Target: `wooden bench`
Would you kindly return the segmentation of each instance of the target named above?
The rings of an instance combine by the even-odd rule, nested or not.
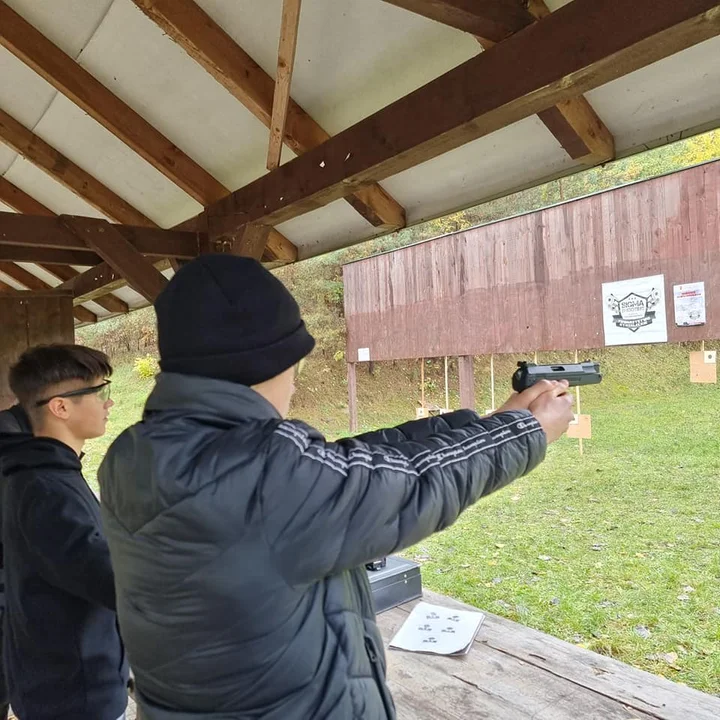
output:
[[[390,683],[400,720],[467,720],[471,718],[488,720],[720,720],[720,698],[708,695],[586,650],[486,612],[487,617],[469,654],[465,657],[451,658],[387,649]],[[378,622],[387,645],[415,605],[416,601],[380,614]],[[461,609],[476,609],[426,590],[424,600],[437,605]]]

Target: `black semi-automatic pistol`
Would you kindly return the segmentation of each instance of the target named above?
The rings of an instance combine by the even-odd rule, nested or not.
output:
[[[512,386],[514,391],[521,392],[527,389],[542,380],[558,381],[567,380],[571,387],[595,384],[599,384],[602,380],[599,363],[588,361],[581,363],[568,364],[538,365],[533,363],[523,362],[518,362],[518,368],[512,376]]]

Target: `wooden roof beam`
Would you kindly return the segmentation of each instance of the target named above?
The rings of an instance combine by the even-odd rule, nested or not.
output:
[[[20,284],[24,286],[27,290],[38,291],[46,290],[52,286],[23,268],[10,262],[0,261],[0,271]],[[73,310],[73,314],[78,321],[82,323],[93,323],[97,322],[97,316],[93,313],[85,308],[77,305]]]
[[[121,288],[126,284],[122,276],[106,263],[100,263],[81,274],[72,282],[64,283],[65,287],[74,288],[76,304],[90,300],[96,301],[106,293]],[[296,247],[274,228],[269,229],[263,259],[271,262],[290,263],[297,261],[298,257],[298,252]],[[156,268],[163,270],[171,266],[175,269],[187,261],[183,259],[176,263],[169,259],[155,264]],[[199,234],[198,239],[199,244],[198,253],[209,252],[211,246],[207,239],[207,235]],[[234,239],[241,233],[234,233],[230,240],[232,244],[231,250],[244,254],[243,248],[237,245]],[[197,225],[197,218],[187,225]],[[126,230],[120,227],[122,233]]]
[[[590,166],[610,161],[615,158],[615,142],[612,134],[584,96],[580,96],[566,100],[554,107],[538,113],[538,117],[550,131],[571,158]],[[536,21],[547,17],[552,13],[544,0],[528,0],[528,11]],[[478,41],[486,50],[496,43],[487,38],[477,36]]]
[[[168,282],[168,281],[125,237],[116,227],[106,222],[101,227],[82,218],[61,215],[60,222],[83,241],[109,265],[126,279],[129,285],[152,304]]]
[[[166,138],[149,123],[97,80],[86,70],[51,42],[5,3],[0,0],[0,44],[12,53],[142,157],[154,167],[204,206],[228,195],[230,191]],[[111,219],[132,224],[145,224],[117,218],[110,214]],[[277,244],[290,245],[290,240],[277,238]]]
[[[95,302],[109,312],[115,314],[127,314],[130,310],[129,305],[112,293],[94,299]],[[73,280],[78,277],[81,273],[79,273],[69,266],[57,265],[41,267],[59,279],[62,284]]]
[[[0,109],[0,140],[35,165],[108,217],[118,222],[134,225],[153,226],[153,222],[93,177],[5,112]]]
[[[535,19],[520,0],[383,0],[387,3],[410,11],[449,26],[495,42],[499,42],[532,23]]]
[[[210,207],[205,213],[211,235],[228,234],[249,223],[275,224],[290,220],[353,192],[356,187],[394,175],[603,84],[673,54],[720,33],[720,2],[716,0],[636,0],[575,0],[544,19],[340,133],[316,149],[285,164]]]
[[[0,246],[15,246],[27,249],[49,249],[69,251],[88,252],[88,245],[66,226],[61,218],[36,215],[21,215],[16,213],[0,212]],[[114,228],[141,254],[153,257],[177,257],[183,259],[192,259],[198,255],[202,237],[199,233],[184,232],[153,227],[136,227],[117,224]],[[106,221],[94,218],[74,216],[88,227],[102,232],[107,225]]]
[[[280,165],[290,94],[296,52],[301,5],[301,0],[284,0],[281,21],[281,26],[275,87],[270,127],[270,135],[267,166],[268,170],[273,170]]]
[[[275,82],[214,20],[192,0],[132,0],[138,7],[267,127],[271,127]],[[405,210],[380,185],[371,183],[346,199],[356,211],[375,227],[388,231],[404,227],[406,223]],[[297,154],[303,154],[327,141],[330,135],[290,97],[284,137],[284,143]]]
[[[0,175],[0,200],[19,213],[49,217],[56,217],[55,213],[44,205]],[[129,312],[129,306],[113,294],[108,295],[95,301],[108,312],[120,314]],[[79,273],[69,266],[56,265],[52,266],[46,266],[38,264],[40,268],[50,273],[62,282],[75,278]],[[2,222],[0,218],[0,244],[2,241]]]
[[[0,244],[0,260],[4,261],[54,265],[69,265],[92,266],[102,261],[97,254],[87,249],[82,251],[28,246]]]
[[[108,292],[125,287],[128,283],[124,277],[106,262],[102,262],[98,265],[79,275],[74,279],[64,283],[58,287],[73,291],[73,302],[76,306],[82,303],[95,300]],[[153,263],[154,267],[161,272],[171,267],[171,260],[164,259]]]
[[[157,169],[201,204],[206,205],[227,195],[227,189],[96,79],[86,70],[56,46],[4,2],[0,2],[0,44],[12,53]]]

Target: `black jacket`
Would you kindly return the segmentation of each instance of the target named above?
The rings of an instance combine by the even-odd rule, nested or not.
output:
[[[128,670],[117,626],[113,575],[106,541],[102,533],[99,504],[82,476],[80,460],[71,448],[55,440],[22,435],[0,435],[0,470],[3,486],[2,511],[2,539],[5,550],[6,593],[7,608],[4,643],[5,666],[12,707],[22,720],[77,720],[80,716],[100,720],[117,720],[126,707]]]
[[[546,441],[538,422],[528,413],[508,413],[484,419],[469,411],[421,422],[380,435],[384,445],[351,439],[332,444],[304,423],[282,420],[271,405],[249,388],[221,381],[162,373],[148,401],[143,422],[124,432],[110,449],[100,469],[102,511],[116,575],[120,624],[146,720],[386,720],[396,715],[385,681],[385,661],[364,563],[405,548],[452,524],[467,506],[532,469],[544,456]]]
[[[32,433],[31,426],[27,415],[20,405],[15,405],[10,408],[0,412],[0,434],[11,433]]]
[[[32,433],[30,422],[25,412],[20,406],[16,404],[10,408],[0,412],[0,435],[5,434]],[[3,546],[0,538],[0,608],[5,608],[4,583],[5,585],[4,572]]]

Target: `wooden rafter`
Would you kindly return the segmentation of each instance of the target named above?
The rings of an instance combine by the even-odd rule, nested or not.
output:
[[[5,112],[0,109],[0,142],[4,143],[108,217],[118,222],[134,225],[152,226],[153,222],[116,194]]]
[[[78,276],[74,279],[59,286],[60,288],[72,291],[73,295],[73,302],[76,306],[84,302],[93,301],[108,292],[119,289],[127,285],[127,280],[107,263],[103,262]],[[153,263],[154,267],[161,272],[171,267],[171,262],[165,259]]]
[[[92,266],[101,261],[94,252],[87,250],[81,251],[18,245],[0,244],[0,260],[14,262],[34,263],[38,264]]]
[[[389,3],[475,35],[482,46],[487,50],[510,35],[551,14],[544,0],[530,0],[523,5],[519,0],[384,0]],[[538,114],[539,119],[544,123],[570,157],[587,165],[595,165],[615,158],[615,139],[584,96],[568,99],[554,108],[550,108]]]
[[[583,95],[565,100],[554,107],[538,113],[538,117],[553,135],[571,158],[590,166],[610,161],[615,158],[615,142],[612,134]],[[552,13],[544,0],[528,0],[528,11],[535,21],[548,17]],[[491,40],[477,35],[478,40],[486,50],[496,44]]]
[[[88,246],[57,217],[20,215],[15,213],[0,212],[0,247],[13,246],[28,249],[48,249],[68,251],[88,252]],[[183,259],[192,259],[198,255],[201,238],[195,233],[166,230],[154,227],[136,227],[117,224],[116,229],[139,253],[153,257],[177,257]],[[107,224],[105,220],[76,216],[88,228],[103,231]]]
[[[239,45],[192,0],[132,0],[136,5],[267,127],[271,125],[275,82]],[[346,199],[369,223],[383,230],[392,230],[406,226],[405,210],[379,184],[371,184]],[[297,154],[303,154],[329,140],[329,134],[294,101],[290,98],[284,138],[285,144]]]
[[[717,0],[634,0],[575,0],[532,27],[508,39],[335,136],[320,147],[285,164],[206,210],[211,234],[227,234],[248,223],[275,224],[287,221],[351,193],[355,187],[386,178],[652,63],[720,33],[720,7]]]
[[[519,0],[383,0],[387,3],[410,11],[436,21],[495,42],[499,42],[532,23],[534,18]]]
[[[42,291],[52,287],[49,284],[23,268],[10,262],[0,261],[0,271],[29,290],[36,291]],[[97,322],[97,316],[93,313],[85,308],[80,306],[75,306],[73,312],[77,320],[82,323],[93,323]]]
[[[0,200],[19,213],[49,217],[55,217],[55,213],[44,205],[0,175]],[[96,299],[98,304],[109,312],[118,314],[129,312],[129,306],[119,298],[109,293],[106,297]],[[76,277],[79,273],[69,266],[56,265],[52,266],[45,266],[39,263],[39,267],[48,272],[63,282]],[[0,216],[0,244],[3,238],[2,221]],[[23,230],[23,243],[27,237],[27,232]]]
[[[99,305],[109,312],[115,314],[127,314],[130,310],[129,306],[122,299],[110,293],[94,300]],[[69,266],[57,265],[52,266],[42,266],[46,271],[50,273],[63,283],[73,280],[79,276],[79,273]]]
[[[11,52],[167,177],[204,206],[228,195],[230,191],[172,143],[143,118],[98,81],[86,70],[46,38],[5,3],[0,0],[0,44]],[[276,245],[291,245],[289,241],[278,233]]]
[[[301,0],[283,0],[276,80],[270,126],[270,135],[267,166],[268,170],[273,170],[280,165],[285,132],[297,43],[301,6]]]
[[[100,226],[94,223],[88,223],[85,218],[69,216],[60,216],[59,221],[98,254],[104,261],[125,278],[131,287],[152,303],[167,284],[167,280],[125,237],[116,227],[107,222]]]
[[[4,2],[0,2],[0,43],[7,49],[116,136],[167,177],[203,205],[224,197],[228,192],[221,184],[102,84],[80,65],[56,46]]]

